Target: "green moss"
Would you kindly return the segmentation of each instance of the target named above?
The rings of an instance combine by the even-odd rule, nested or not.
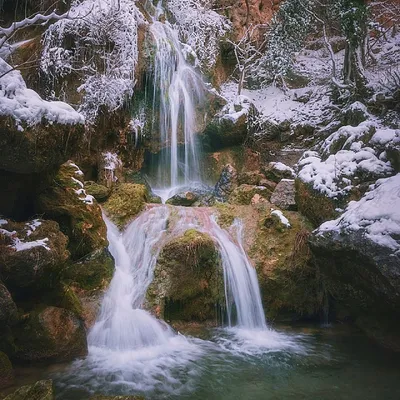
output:
[[[216,306],[223,303],[224,296],[222,270],[220,265],[219,254],[212,239],[206,234],[190,229],[181,236],[170,241],[163,249],[158,259],[154,274],[154,279],[148,290],[147,297],[149,304],[160,316],[173,320],[193,320],[202,321],[216,318]]]
[[[64,278],[68,280],[73,284],[84,290],[97,290],[102,289],[108,285],[112,278],[114,270],[114,262],[113,258],[107,249],[99,249],[77,262],[68,266],[64,272]]]
[[[296,193],[296,201],[299,211],[310,220],[314,227],[317,227],[326,221],[331,220],[336,218],[338,214],[335,210],[340,205],[335,201],[327,197],[313,189],[310,185],[305,183],[298,179],[295,181]]]
[[[53,389],[51,380],[42,380],[44,381],[39,381],[33,385],[25,386],[18,389],[13,393],[5,397],[4,400],[53,400],[54,398]]]
[[[236,217],[236,212],[234,206],[224,203],[217,203],[215,206],[218,212],[218,223],[222,228],[226,228],[232,225],[233,222]]]
[[[81,302],[71,286],[65,283],[61,283],[56,287],[55,287],[49,295],[45,296],[44,301],[47,304],[63,308],[71,311],[80,318],[83,311]]]
[[[92,195],[98,202],[102,202],[106,200],[110,194],[110,189],[105,186],[99,184],[91,181],[87,181],[86,183],[85,181],[85,187],[87,194]]]
[[[236,188],[235,188],[230,196],[228,201],[232,204],[245,205],[250,205],[251,201],[255,194],[258,194],[266,199],[270,198],[272,192],[266,188],[258,186],[252,185],[243,184]]]
[[[77,169],[68,162],[61,166],[53,180],[53,184],[44,192],[41,195],[39,199],[40,210],[45,213],[46,217],[56,220],[59,224],[61,229],[70,239],[68,248],[71,253],[71,257],[76,260],[81,258],[91,253],[97,249],[106,247],[108,243],[106,235],[106,227],[102,217],[101,209],[96,202],[89,204],[82,200],[82,195],[77,195],[76,191],[81,189],[82,177],[76,173]]]
[[[148,197],[148,192],[145,185],[138,184],[124,183],[116,187],[108,200],[104,205],[104,207],[111,219],[120,227],[125,226],[127,222],[139,213],[143,209]]]

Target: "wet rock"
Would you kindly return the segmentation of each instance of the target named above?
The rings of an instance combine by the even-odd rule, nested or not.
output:
[[[59,275],[62,268],[69,256],[67,249],[68,238],[61,232],[57,223],[53,221],[36,219],[25,223],[19,223],[8,221],[0,226],[0,273],[4,282],[9,288],[44,287],[51,285],[53,278]]]
[[[18,129],[14,119],[2,116],[0,119],[0,130],[2,133],[0,137],[0,169],[11,172],[26,174],[36,173],[56,169],[70,157],[78,152],[84,132],[84,125],[64,125],[56,124],[25,126],[23,130]]]
[[[215,186],[215,194],[217,198],[223,200],[227,200],[227,199],[233,191],[238,185],[238,176],[237,171],[231,164],[227,164],[222,171],[219,179]]]
[[[12,384],[14,380],[14,373],[11,362],[10,361],[6,354],[0,351],[0,388],[6,387]]]
[[[102,212],[94,197],[86,193],[85,187],[83,181],[83,174],[80,170],[73,162],[69,161],[61,166],[56,175],[51,186],[39,196],[39,207],[46,217],[57,221],[60,225],[61,230],[69,237],[69,249],[73,259],[79,259],[93,252],[93,251],[107,247],[108,243],[106,235],[106,227],[102,217]]]
[[[339,310],[345,308],[360,327],[384,345],[400,352],[399,340],[400,336],[399,312],[400,306],[400,255],[392,249],[371,240],[363,229],[356,231],[329,231],[322,233],[317,231],[310,239],[310,246],[323,276],[325,287],[335,301],[335,308]]]
[[[106,248],[96,250],[82,259],[72,264],[68,265],[64,273],[64,277],[70,280],[81,289],[88,290],[97,290],[107,287],[112,278],[114,270],[114,259],[107,248]]]
[[[200,196],[196,193],[191,191],[187,191],[185,192],[179,193],[167,200],[166,204],[168,204],[178,206],[192,206],[195,202],[199,200]]]
[[[271,190],[264,186],[259,186],[243,184],[233,190],[230,196],[228,201],[232,204],[247,205],[251,204],[253,197],[257,194],[268,200],[271,195]]]
[[[147,292],[147,299],[150,306],[158,316],[168,320],[203,321],[208,319],[215,320],[216,316],[216,305],[223,304],[224,299],[223,278],[219,258],[219,254],[213,241],[208,235],[192,229],[187,231],[181,236],[172,240],[164,246],[158,259],[154,274],[154,279]]]
[[[104,204],[104,208],[111,219],[120,227],[125,226],[127,222],[138,214],[144,207],[145,203],[148,199],[148,192],[145,185],[128,183],[124,183],[115,187],[108,201]]]
[[[60,361],[68,361],[87,354],[87,348],[86,331],[83,322],[72,312],[68,310],[56,307],[47,307],[41,310],[39,309],[31,312],[26,318],[13,328],[16,349],[15,352],[15,358],[19,360],[30,361],[39,361],[43,360]]]
[[[51,380],[43,380],[39,381],[33,385],[24,386],[18,389],[13,393],[5,397],[4,400],[54,400],[54,394]]]
[[[297,210],[297,205],[295,199],[295,181],[288,179],[282,179],[278,184],[272,194],[270,199],[271,203],[275,205],[284,210],[288,210],[295,211]]]
[[[0,280],[0,325],[6,324],[7,325],[15,321],[17,317],[17,307],[12,298],[11,295],[5,286],[4,286]],[[0,329],[1,331],[1,326]]]
[[[92,181],[87,181],[83,184],[85,185],[85,189],[87,193],[95,198],[98,202],[102,202],[106,201],[109,196],[111,192],[111,190],[105,186],[99,184]]]

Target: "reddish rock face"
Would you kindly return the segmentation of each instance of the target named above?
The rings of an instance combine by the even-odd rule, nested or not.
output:
[[[232,21],[234,33],[234,39],[240,38],[243,34],[246,28],[251,25],[267,24],[277,10],[282,0],[217,0],[216,4],[216,8],[218,8],[220,13],[227,16]]]

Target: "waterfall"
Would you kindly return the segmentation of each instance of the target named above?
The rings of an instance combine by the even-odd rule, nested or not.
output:
[[[144,301],[147,289],[153,278],[153,270],[161,247],[160,242],[165,232],[166,222],[169,215],[167,207],[154,207],[143,213],[135,220],[129,226],[122,235],[115,226],[105,215],[104,217],[107,227],[107,236],[110,244],[109,248],[115,260],[115,272],[109,288],[103,300],[99,316],[88,337],[89,346],[118,350],[130,350],[155,345],[164,344],[174,333],[168,325],[158,320],[141,308]]]
[[[220,253],[224,274],[225,294],[229,326],[234,326],[233,315],[233,305],[236,309],[236,325],[241,328],[252,329],[265,329],[267,328],[256,271],[250,262],[243,247],[242,241],[243,231],[243,226],[240,220],[236,219],[230,229],[237,234],[233,236],[226,230],[221,228],[214,217],[206,209],[186,208],[180,208],[179,214],[180,218],[179,230],[182,232],[187,229],[195,228],[204,233],[208,234],[214,241],[218,247]]]
[[[161,148],[165,148],[161,161],[158,167],[156,185],[158,189],[175,188],[188,185],[193,182],[199,181],[200,177],[199,171],[198,148],[196,144],[196,107],[204,101],[204,84],[201,77],[186,61],[184,53],[190,50],[179,41],[178,34],[168,22],[160,22],[154,19],[150,27],[155,43],[153,109],[153,114],[158,113]],[[158,8],[158,14],[162,13]]]

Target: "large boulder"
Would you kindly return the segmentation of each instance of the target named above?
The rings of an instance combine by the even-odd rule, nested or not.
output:
[[[17,316],[17,307],[12,298],[11,295],[5,286],[4,286],[0,280],[0,325],[6,324],[7,325],[15,321]],[[0,326],[0,332],[2,329]]]
[[[25,223],[19,223],[7,220],[0,220],[0,274],[3,281],[9,288],[44,287],[51,285],[52,279],[58,275],[69,256],[67,249],[68,238],[61,232],[57,223],[52,221],[36,219]]]
[[[217,319],[216,310],[217,306],[223,304],[224,298],[224,292],[222,270],[219,260],[219,253],[212,239],[206,234],[190,229],[181,236],[173,239],[165,245],[159,256],[154,273],[154,279],[147,292],[147,299],[150,306],[159,316],[169,320],[200,321]]]
[[[123,183],[115,187],[110,197],[106,203],[104,203],[104,208],[109,216],[119,227],[123,227],[144,208],[145,203],[148,198],[148,191],[145,185],[128,183]]]
[[[386,346],[400,351],[400,325],[399,321],[400,295],[400,173],[390,178],[379,180],[359,201],[350,203],[345,212],[338,219],[324,223],[314,234],[309,242],[325,282],[325,286],[335,301],[334,305],[340,318],[345,312],[368,333]]]
[[[0,351],[0,388],[2,388],[8,386],[12,384],[14,380],[14,371],[12,367],[12,365],[9,359],[6,354]]]
[[[68,310],[56,307],[45,307],[47,308],[35,310],[30,313],[13,328],[13,332],[15,340],[15,352],[14,357],[19,360],[28,361],[42,361],[46,360],[57,361],[67,361],[72,360],[77,357],[85,356],[87,352],[86,330],[82,321],[72,312]]]
[[[102,213],[100,208],[93,196],[87,194],[85,190],[82,172],[73,162],[69,161],[61,166],[53,180],[53,184],[42,193],[39,198],[39,207],[46,217],[57,221],[60,225],[61,230],[69,237],[69,249],[73,259],[80,259],[96,250],[107,247],[108,243],[106,235],[106,227],[102,217]]]
[[[54,394],[51,380],[44,380],[34,383],[36,384],[23,386],[18,389],[13,393],[5,397],[4,400],[54,400]]]

